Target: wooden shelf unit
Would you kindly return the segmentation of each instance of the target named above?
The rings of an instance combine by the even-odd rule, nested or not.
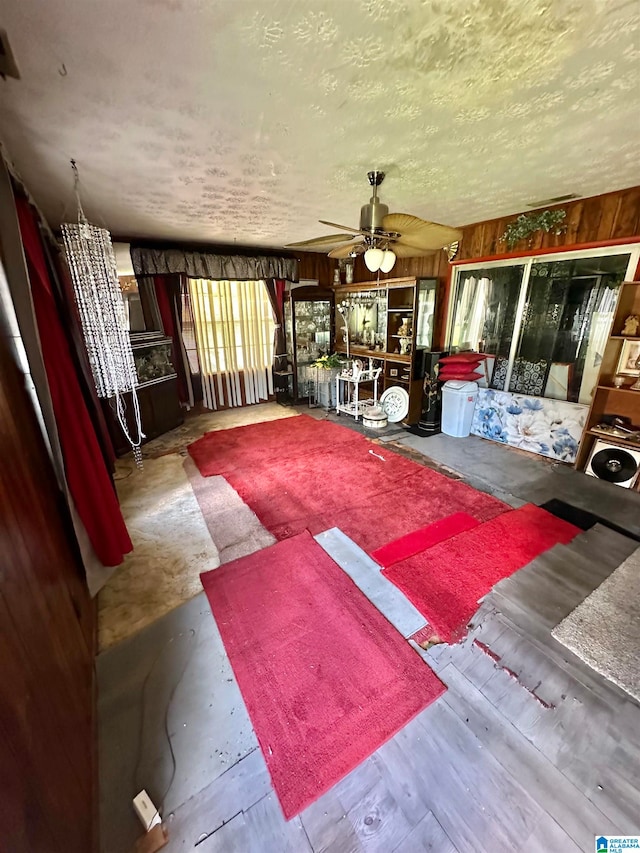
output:
[[[595,429],[590,429],[586,432],[592,436],[624,446],[640,449],[640,441],[636,440],[632,440],[618,435],[613,435],[601,432]]]
[[[335,287],[335,305],[359,292],[387,291],[386,324],[386,347],[385,351],[375,350],[350,342],[349,349],[351,358],[374,359],[382,363],[381,391],[396,385],[405,389],[409,395],[409,410],[404,423],[414,424],[419,421],[422,409],[422,401],[421,350],[416,351],[415,346],[418,315],[418,279],[414,277],[408,277],[378,281],[366,281]],[[341,323],[336,314],[336,335],[335,351],[346,354],[346,348],[339,327]],[[411,346],[410,354],[399,353],[399,342],[401,337],[409,339]],[[402,335],[396,334],[405,319],[412,334]]]
[[[640,314],[640,282],[622,282],[610,334],[605,345],[598,381],[594,389],[591,406],[587,418],[575,465],[576,470],[584,471],[596,438],[616,445],[639,448],[638,443],[618,436],[613,436],[598,432],[592,429],[601,422],[604,415],[617,415],[630,418],[633,424],[640,424],[640,391],[634,391],[629,388],[636,381],[634,376],[625,377],[625,385],[617,389],[613,384],[620,358],[622,347],[625,341],[639,341],[640,336],[626,336],[621,333],[628,315]],[[640,479],[635,489],[640,492]]]

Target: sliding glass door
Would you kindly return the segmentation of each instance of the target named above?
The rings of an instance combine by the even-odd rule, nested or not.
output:
[[[593,252],[566,253],[483,265],[461,265],[455,270],[450,308],[449,349],[476,350],[487,354],[488,384],[495,389],[589,404],[598,373],[604,346],[612,319],[620,283],[634,276],[640,250],[637,245],[610,248]]]
[[[619,287],[625,276],[629,260],[629,254],[609,257],[537,262],[532,263],[522,318],[519,342],[512,368],[509,390],[527,394],[588,403],[595,380],[614,311]]]

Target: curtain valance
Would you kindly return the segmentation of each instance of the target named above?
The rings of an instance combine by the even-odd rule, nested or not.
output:
[[[253,256],[218,254],[211,252],[187,251],[177,248],[151,248],[131,245],[131,254],[134,271],[137,276],[183,274],[193,278],[236,281],[251,280],[282,279],[294,282],[298,282],[298,261],[294,258],[259,255]]]

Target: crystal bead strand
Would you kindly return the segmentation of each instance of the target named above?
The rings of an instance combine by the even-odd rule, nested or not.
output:
[[[118,282],[116,262],[109,232],[92,225],[86,219],[79,197],[77,168],[72,160],[78,209],[78,223],[61,225],[64,247],[70,271],[92,372],[98,396],[106,399],[115,398],[115,410],[118,421],[132,449],[137,466],[142,467],[141,441],[144,437],[136,388],[138,382],[130,339],[126,324],[126,315],[123,296]],[[121,395],[131,391],[136,438],[130,434],[126,417],[126,403]]]

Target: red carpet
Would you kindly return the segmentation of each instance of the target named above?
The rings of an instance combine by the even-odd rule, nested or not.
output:
[[[580,532],[578,528],[533,505],[526,505],[519,509],[502,514],[485,523],[438,544],[421,553],[383,570],[383,574],[398,587],[424,616],[440,639],[449,643],[459,638],[470,618],[477,609],[477,602],[500,580],[526,565],[543,552],[559,543],[567,544]]]
[[[249,470],[277,465],[285,456],[289,459],[324,451],[329,447],[345,443],[366,441],[359,433],[334,424],[303,415],[210,432],[191,444],[188,449],[203,476],[223,475],[240,468]]]
[[[388,567],[407,558],[415,555],[433,546],[454,536],[479,525],[479,521],[465,513],[455,513],[450,516],[397,539],[371,553],[372,558],[381,566]]]
[[[446,690],[445,686],[307,532],[200,576],[231,662],[286,818],[290,819],[334,785]]]
[[[406,534],[458,512],[464,512],[483,522],[509,509],[505,504],[490,496],[403,457],[347,428],[302,415],[292,418],[210,433],[188,448],[202,475],[223,474],[268,530],[281,540],[308,529],[314,534],[335,526],[342,530],[366,551],[370,552]]]

